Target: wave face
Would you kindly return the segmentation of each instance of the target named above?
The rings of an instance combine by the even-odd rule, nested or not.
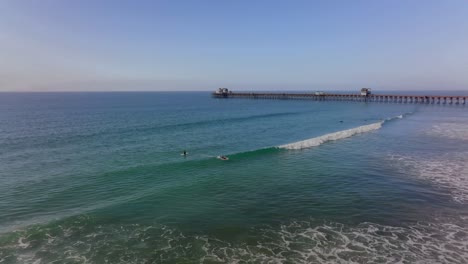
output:
[[[353,128],[332,133],[327,134],[322,136],[312,138],[305,140],[287,144],[282,145],[277,148],[296,150],[314,147],[318,146],[322,144],[330,141],[334,141],[350,137],[355,135],[372,131],[380,129],[384,123],[390,121],[403,118],[407,115],[413,114],[412,112],[408,112],[394,117],[386,118],[385,120],[374,123]]]
[[[279,146],[279,148],[295,150],[303,149],[318,146],[322,144],[330,141],[334,141],[350,137],[355,135],[372,131],[380,129],[382,125],[385,121],[375,123],[371,124],[357,127],[350,129],[344,130],[309,139],[292,143]]]

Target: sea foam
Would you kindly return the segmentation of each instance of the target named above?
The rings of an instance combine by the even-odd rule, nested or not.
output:
[[[305,140],[287,144],[279,146],[279,148],[287,149],[296,150],[313,147],[318,146],[326,142],[338,140],[346,138],[353,136],[357,134],[364,133],[380,129],[382,125],[385,121],[381,121],[367,125],[361,126],[328,134],[317,137],[312,138]]]
[[[19,263],[48,263],[52,261],[60,262],[95,263],[107,262],[128,263],[139,263],[160,262],[164,263],[186,261],[197,263],[422,263],[468,263],[468,230],[465,223],[468,219],[462,216],[443,218],[431,217],[429,222],[419,222],[403,226],[391,226],[368,222],[352,225],[334,222],[318,223],[312,220],[298,221],[291,221],[279,226],[271,226],[255,227],[246,232],[252,238],[249,243],[237,243],[233,241],[227,241],[215,236],[203,234],[186,234],[175,228],[159,224],[147,225],[130,224],[124,225],[105,224],[101,225],[92,225],[94,219],[75,219],[64,226],[59,225],[37,226],[21,231],[16,232],[25,238],[19,241],[5,239],[0,242],[0,259],[17,259]],[[47,242],[49,231],[57,235],[55,241],[51,244]],[[34,242],[34,248],[25,248],[21,245]],[[64,234],[63,229],[71,230],[71,237]],[[26,236],[34,232],[34,238]],[[107,252],[103,256],[100,252]]]
[[[427,132],[428,135],[433,136],[446,138],[450,139],[461,140],[468,140],[468,124],[466,124],[466,119],[460,119],[462,120],[451,122],[446,122],[434,125],[433,125],[432,129]]]
[[[385,122],[391,121],[397,119],[401,119],[405,116],[413,113],[409,112],[393,117],[387,118],[383,120],[378,122],[349,129],[327,134],[321,136],[308,139],[305,140],[278,146],[278,148],[294,150],[298,150],[308,148],[315,147],[330,141],[334,141],[354,136],[355,135],[372,131],[380,129]]]
[[[454,201],[459,203],[468,204],[468,152],[460,152],[458,153],[446,153],[437,157],[427,158],[411,156],[392,155],[388,158],[392,161],[397,161],[388,164],[394,164],[395,168],[411,174],[419,179],[427,181],[431,183],[438,188],[442,188],[449,193]]]

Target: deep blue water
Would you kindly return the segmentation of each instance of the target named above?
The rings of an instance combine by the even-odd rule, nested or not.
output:
[[[370,263],[466,263],[468,259],[468,111],[467,106],[282,100],[216,99],[205,92],[141,93],[0,93],[0,263],[185,263]],[[228,162],[217,159],[218,155],[229,156]],[[190,153],[186,157],[179,155],[184,149]]]

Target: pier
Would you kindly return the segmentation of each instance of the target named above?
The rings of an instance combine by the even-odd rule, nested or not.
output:
[[[468,96],[461,96],[449,95],[445,96],[441,95],[421,95],[375,94],[370,93],[370,89],[364,87],[359,94],[350,94],[328,93],[321,92],[301,93],[260,93],[238,92],[234,92],[230,91],[226,88],[221,88],[212,94],[214,98],[239,98],[262,99],[305,99],[319,101],[354,101],[392,103],[406,103],[429,104],[442,104],[465,105],[468,101]]]

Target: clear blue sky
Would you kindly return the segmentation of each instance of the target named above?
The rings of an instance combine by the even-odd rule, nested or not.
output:
[[[286,90],[313,89],[356,90],[363,87],[385,90],[394,89],[415,90],[419,89],[468,90],[468,0],[454,0],[320,1],[203,1],[153,0],[149,1],[89,0],[64,1],[60,0],[1,0],[0,5],[0,91],[115,90],[213,90],[218,87],[229,87],[236,90]]]

